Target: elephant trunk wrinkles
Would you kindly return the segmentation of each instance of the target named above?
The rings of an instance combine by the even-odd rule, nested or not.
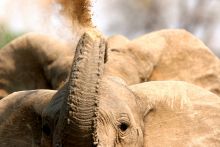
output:
[[[55,131],[54,146],[62,146],[60,145],[69,146],[84,146],[82,147],[97,145],[98,141],[96,130],[97,120],[98,115],[99,95],[99,87],[103,73],[105,50],[106,46],[105,41],[101,35],[97,32],[93,30],[90,30],[84,34],[80,40],[77,47],[72,69],[70,76],[68,90],[68,95],[65,99],[60,113],[60,117],[58,121],[57,127]]]

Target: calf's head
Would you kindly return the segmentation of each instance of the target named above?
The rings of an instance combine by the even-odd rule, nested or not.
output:
[[[102,147],[115,146],[143,146],[143,116],[142,111],[140,108],[138,99],[125,85],[114,78],[105,76],[103,74],[106,52],[106,46],[105,41],[101,35],[94,31],[89,31],[83,35],[77,47],[75,58],[74,60],[70,78],[66,85],[55,95],[43,114],[43,129],[42,146],[50,146],[52,145],[57,147],[66,146],[81,146],[85,147],[96,146]]]
[[[128,147],[141,146],[143,145],[143,116],[141,115],[140,104],[137,97],[124,85],[116,81],[111,78],[105,78],[101,86],[100,91],[101,89],[100,96],[98,113],[97,124],[97,128],[98,144],[103,147],[107,147],[114,146],[119,147],[124,146]]]

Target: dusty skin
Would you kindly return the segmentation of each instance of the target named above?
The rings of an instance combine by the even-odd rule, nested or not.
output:
[[[199,146],[220,146],[220,98],[212,92],[219,94],[219,59],[200,41],[189,33],[183,30],[164,30],[145,35],[134,40],[129,40],[122,36],[114,36],[107,39],[92,26],[89,11],[89,1],[85,0],[74,1],[70,0],[57,0],[64,6],[63,13],[72,20],[73,26],[78,27],[77,33],[81,38],[77,45],[73,43],[69,44],[64,43],[59,40],[47,36],[36,34],[28,34],[17,39],[5,46],[0,52],[0,96],[5,98],[0,100],[0,147],[7,147],[90,147],[94,146],[99,147],[158,147],[168,146],[172,147]],[[58,89],[56,90],[27,90],[30,89],[44,89]],[[153,80],[168,80],[170,81],[151,81]],[[187,81],[172,81],[171,80],[182,80]],[[75,51],[71,50],[76,47]],[[20,90],[26,91],[15,92]]]
[[[71,73],[68,82],[59,91],[51,90],[39,90],[18,92],[11,94],[0,101],[0,146],[7,147],[24,147],[35,146],[48,147],[52,146],[57,147],[63,146],[67,147],[71,146],[84,147],[96,146],[101,147],[115,146],[115,147],[170,146],[220,146],[220,116],[220,98],[216,95],[200,87],[185,82],[177,81],[161,81],[149,82],[128,86],[118,78],[110,77],[104,74],[104,66],[106,50],[106,41],[97,31],[89,31],[83,35],[77,47]]]
[[[215,93],[220,96],[220,61],[201,41],[189,33],[183,30],[174,30],[163,30],[145,35],[131,41],[120,35],[114,36],[107,38],[108,61],[105,65],[105,75],[120,77],[129,85],[135,84],[148,81],[173,80],[180,80],[195,84]],[[16,39],[0,50],[0,97],[3,97],[11,93],[19,90],[38,89],[57,89],[66,82],[64,81],[69,77],[72,61],[74,57],[74,51],[70,45],[54,38],[39,34],[30,33]]]
[[[220,95],[220,64],[219,60],[201,41],[185,30],[174,30],[163,30],[144,35],[133,40],[129,40],[123,36],[119,35],[109,37],[105,37],[107,40],[107,48],[108,52],[106,57],[108,61],[105,65],[105,73],[106,75],[118,77],[122,79],[129,85],[135,84],[148,81],[175,80],[180,80],[195,84],[215,93],[215,94]],[[65,83],[69,76],[73,58],[74,58],[74,50],[78,42],[79,38],[77,37],[70,43],[66,43],[53,37],[34,33],[29,33],[14,40],[0,50],[0,99],[13,92],[21,90],[48,89],[58,89]],[[90,0],[79,0],[75,1],[71,0],[55,0],[63,6],[62,12],[72,23],[74,29],[73,31],[76,36],[80,36],[86,31],[94,28],[91,18],[90,9]]]

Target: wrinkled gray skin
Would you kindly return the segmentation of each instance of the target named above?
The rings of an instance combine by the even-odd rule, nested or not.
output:
[[[63,99],[63,95],[59,94],[54,97],[52,101],[50,101],[51,97],[57,92],[55,91],[46,91],[37,91],[23,92],[15,93],[7,97],[1,102],[0,106],[1,110],[0,112],[1,116],[0,127],[1,132],[0,135],[0,145],[3,147],[11,147],[15,145],[18,147],[27,147],[32,145],[39,146],[47,147],[52,146],[53,141],[54,130],[57,126],[56,121],[59,116],[58,114],[60,110]],[[97,127],[97,133],[99,137],[99,145],[103,147],[114,146],[118,147],[122,146],[127,147],[141,147],[143,144],[143,117],[140,112],[140,108],[137,100],[134,94],[123,85],[109,79],[107,79],[105,85],[102,89],[103,90],[100,98],[100,102],[99,115]],[[92,146],[92,142],[85,144],[79,143],[79,145],[64,145],[67,146]],[[11,107],[13,104],[13,109],[8,113],[10,105],[3,106],[2,107],[3,103],[10,103]],[[115,87],[122,91],[114,91],[114,95],[109,94]],[[10,122],[12,119],[16,121],[12,125]],[[121,93],[122,92],[126,94],[122,98]],[[18,106],[16,106],[18,102],[22,103]],[[117,103],[112,103],[112,101],[117,101]],[[41,133],[41,123],[43,128]],[[60,101],[54,105],[55,102]],[[22,120],[23,117],[26,120]],[[42,132],[42,138],[40,137]],[[29,110],[24,110],[27,108]],[[70,138],[73,140],[75,138]],[[43,118],[43,121],[40,120]],[[79,135],[78,133],[75,135]],[[36,106],[33,108],[31,107]]]
[[[169,29],[171,30],[163,30],[144,35],[140,37],[130,41],[124,37],[119,35],[110,37],[107,40],[108,56],[108,61],[105,65],[105,75],[113,76],[122,79],[129,85],[137,84],[148,81],[173,80],[180,80],[195,84],[215,93],[215,94],[220,95],[220,61],[202,42],[191,34],[183,30]],[[50,89],[57,89],[62,86],[65,81],[69,76],[72,62],[74,55],[74,50],[72,53],[72,46],[59,40],[43,35],[35,34],[31,33],[18,38],[13,41],[0,50],[0,97],[3,97],[13,92],[20,90],[24,90],[41,89],[45,88]]]
[[[219,130],[219,118],[220,106],[219,97],[201,88],[188,84],[182,82],[146,83],[129,88],[116,82],[109,78],[106,82],[107,86],[113,86],[119,88],[121,92],[115,89],[107,89],[103,88],[107,94],[103,94],[104,97],[100,97],[99,111],[100,115],[98,119],[97,131],[99,139],[99,145],[103,147],[113,146],[118,147],[139,147],[156,146],[179,146],[183,147],[187,145],[193,145],[206,146],[211,145],[216,146],[220,145],[218,138],[220,137]],[[57,121],[65,93],[46,90],[30,91],[14,93],[5,98],[0,104],[1,111],[0,128],[0,145],[3,147],[11,147],[16,145],[18,147],[40,146],[45,147],[52,146],[54,130],[57,126]],[[175,94],[183,95],[188,94],[192,102],[190,106],[186,106],[186,111],[179,105],[179,100],[169,102],[168,100],[173,97],[173,87],[177,88]],[[165,103],[160,101],[156,102],[155,98],[165,100],[169,103],[173,102],[175,109]],[[67,146],[92,146],[92,141],[91,144],[83,145],[64,145]],[[127,130],[119,125],[128,125]],[[161,89],[165,93],[165,97],[160,93]],[[160,123],[168,119],[168,123]],[[178,130],[174,131],[172,130],[178,126]],[[128,89],[132,89],[136,94],[133,93]],[[181,96],[180,101],[185,101]],[[194,112],[198,116],[192,116]],[[146,92],[145,97],[141,95]],[[114,97],[109,91],[114,93]],[[166,94],[170,92],[170,97]],[[56,96],[51,99],[56,92]],[[146,110],[144,114],[141,110]],[[209,115],[204,114],[209,111]],[[139,99],[136,95],[141,96]],[[12,119],[14,123],[10,123]],[[192,106],[195,107],[192,111]],[[187,118],[185,115],[190,115]],[[155,110],[149,112],[149,110]],[[180,115],[182,112],[184,115]]]
[[[41,146],[45,147],[50,146],[80,146],[84,147],[97,146],[143,146],[143,114],[138,106],[138,102],[134,94],[123,85],[112,79],[103,77],[103,71],[105,56],[106,45],[102,38],[94,32],[92,31],[83,36],[77,48],[76,55],[73,64],[73,68],[68,82],[58,92],[45,90],[27,91],[15,93],[8,96],[2,99],[0,105],[0,112],[1,116],[0,127],[0,146]],[[118,103],[112,104],[112,101],[118,101]],[[11,132],[17,132],[23,134],[16,134]],[[84,68],[86,64],[88,68]],[[115,88],[117,88],[117,92],[115,92]]]
[[[143,122],[143,114],[142,114],[139,106],[139,102],[136,96],[125,86],[111,78],[104,78],[99,99],[99,112],[98,110],[99,116],[97,122],[97,133],[99,141],[98,145],[102,147],[114,146],[119,147],[123,146],[126,147],[136,147],[134,146],[141,147],[143,144],[143,131],[144,127]],[[58,116],[55,114],[58,114],[60,110],[63,99],[63,95],[58,95],[53,98],[50,103],[48,107],[44,110],[43,115],[43,126],[49,126],[52,132],[49,136],[45,133],[43,133],[42,143],[46,146],[50,146],[53,141],[53,128],[60,127],[53,121],[56,121]],[[79,143],[78,146],[92,146],[92,144],[87,144]],[[113,101],[118,103],[112,103]],[[117,88],[117,91],[114,90]],[[123,92],[123,96],[121,95]]]
[[[99,112],[98,125],[97,129],[99,138],[99,145],[103,147],[112,147],[110,146],[123,147],[128,146],[132,147],[136,146],[139,147],[143,146],[143,133],[144,129],[143,114],[140,108],[140,102],[136,95],[125,86],[120,83],[114,81],[110,79],[106,79],[104,85],[101,89],[101,95]],[[117,92],[114,90],[111,89],[117,89]],[[114,101],[115,103],[111,103]]]
[[[0,147],[7,147],[80,147],[133,147],[166,146],[220,146],[220,101],[219,97],[197,86],[178,81],[156,82],[150,82],[129,86],[129,85],[151,80],[183,80],[196,84],[219,94],[220,83],[219,60],[199,41],[186,32],[175,30],[158,32],[138,38],[130,42],[121,36],[109,39],[107,43],[103,37],[96,31],[90,30],[82,36],[77,46],[72,67],[73,54],[69,46],[42,35],[26,35],[10,43],[0,51],[0,97],[4,97],[0,102]],[[70,4],[65,6],[72,8],[71,14],[74,20],[78,19],[79,23],[85,23],[91,21],[88,9],[89,1],[71,1],[64,1]],[[10,95],[13,91],[44,88],[57,89],[61,87],[58,91],[52,90],[40,90],[17,92]],[[109,59],[106,64],[107,47],[109,51]],[[65,60],[70,55],[71,60]],[[61,83],[67,78],[67,82]],[[86,15],[87,19],[83,19]]]
[[[10,95],[4,98],[0,101],[0,146],[5,147],[30,147],[28,146],[55,147],[90,147],[94,146],[101,147],[120,147],[165,146],[197,146],[220,145],[220,101],[219,97],[208,91],[199,87],[183,82],[174,81],[160,82],[150,82],[134,85],[129,87],[118,78],[113,77],[109,77],[103,74],[104,62],[106,62],[106,43],[100,34],[93,31],[89,31],[83,35],[78,44],[72,68],[68,82],[59,91],[45,90],[41,90],[17,92]]]

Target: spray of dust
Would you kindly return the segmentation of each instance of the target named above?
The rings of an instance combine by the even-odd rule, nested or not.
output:
[[[16,32],[28,32],[32,31],[51,35],[75,44],[78,40],[81,35],[85,30],[85,29],[93,26],[91,18],[91,13],[90,9],[91,7],[90,0],[18,0],[15,2],[12,0],[7,0],[4,4],[4,10],[0,10],[0,14],[4,11],[4,19],[1,19],[3,25],[4,21],[6,26]],[[5,13],[7,9],[11,13]]]
[[[91,6],[90,0],[57,0],[57,2],[61,4],[63,6],[62,13],[66,15],[68,17],[74,22],[71,23],[79,25],[83,27],[91,27],[92,25],[90,10],[90,6]]]

